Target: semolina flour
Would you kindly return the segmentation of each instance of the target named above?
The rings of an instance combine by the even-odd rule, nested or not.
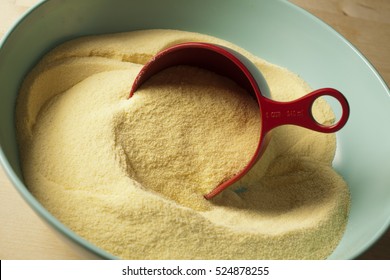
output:
[[[229,179],[245,167],[255,152],[258,145],[261,125],[259,110],[256,100],[232,81],[208,71],[186,66],[180,66],[168,69],[154,76],[140,88],[126,105],[126,110],[117,114],[118,124],[114,124],[116,145],[124,155],[121,165],[126,167],[126,173],[146,188],[157,192],[185,206],[205,210],[209,208],[203,196],[208,193],[221,183]]]
[[[309,92],[310,88],[302,79],[287,70],[264,61],[227,42],[201,34],[171,30],[149,30],[81,38],[63,44],[48,53],[26,77],[17,100],[16,121],[22,169],[26,184],[37,199],[59,220],[82,237],[120,258],[137,259],[324,259],[332,252],[340,240],[347,222],[350,198],[347,185],[331,167],[336,145],[335,136],[292,126],[280,127],[272,131],[272,138],[262,158],[244,178],[210,201],[204,200],[203,195],[244,167],[256,149],[261,125],[256,102],[231,81],[208,71],[186,66],[173,67],[156,75],[141,87],[132,98],[127,99],[132,83],[142,66],[158,51],[175,44],[187,41],[204,41],[228,46],[246,55],[263,73],[269,85],[273,99],[283,101],[295,99]],[[316,117],[323,123],[331,123],[335,117],[325,100],[319,100],[314,109]]]

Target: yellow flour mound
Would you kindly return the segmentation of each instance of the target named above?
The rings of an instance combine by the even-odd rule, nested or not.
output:
[[[260,125],[257,103],[231,81],[205,70],[184,66],[167,69],[154,77],[141,87],[130,100],[128,96],[133,80],[143,65],[157,52],[174,44],[187,41],[204,41],[228,46],[246,55],[263,72],[275,100],[293,100],[309,92],[310,88],[303,80],[287,70],[266,62],[229,43],[206,35],[172,30],[150,30],[82,38],[68,42],[56,48],[44,57],[25,79],[18,98],[16,111],[17,131],[23,172],[26,184],[39,201],[56,217],[79,235],[118,257],[136,259],[325,259],[336,247],[344,231],[349,207],[349,193],[345,182],[331,167],[336,144],[334,135],[327,135],[292,126],[279,127],[273,131],[271,140],[262,158],[244,178],[211,201],[204,200],[202,195],[243,168],[251,157],[257,144]],[[319,100],[314,113],[321,123],[331,123],[334,118],[331,110],[324,100]]]
[[[124,109],[116,114],[119,123],[115,125],[115,135],[118,148],[126,155],[120,165],[126,166],[126,173],[147,188],[153,190],[186,206],[201,210],[208,209],[207,202],[203,197],[218,185],[232,177],[246,166],[257,148],[260,132],[260,115],[256,100],[230,80],[205,70],[184,66],[168,69],[154,76],[136,92]]]

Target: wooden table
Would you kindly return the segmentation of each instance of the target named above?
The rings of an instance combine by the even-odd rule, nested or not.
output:
[[[330,25],[343,35],[351,42],[367,57],[380,73],[388,85],[390,84],[390,1],[384,0],[292,0],[292,2],[312,13]],[[23,200],[9,181],[1,167],[0,170],[0,259],[77,259],[81,258],[65,243],[45,225]],[[38,1],[34,0],[0,0],[0,38],[22,13]],[[380,240],[366,252],[359,257],[359,259],[390,259],[390,229]]]

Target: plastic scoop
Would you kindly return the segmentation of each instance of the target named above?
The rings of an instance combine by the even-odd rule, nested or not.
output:
[[[346,123],[349,117],[349,106],[347,101],[343,94],[336,90],[331,88],[324,88],[316,90],[298,99],[288,102],[280,102],[271,100],[268,86],[264,78],[258,69],[246,57],[231,49],[214,44],[193,42],[175,45],[162,51],[152,58],[152,60],[142,68],[135,80],[131,90],[129,98],[131,98],[136,90],[146,81],[152,76],[165,69],[173,66],[182,65],[188,65],[203,68],[229,78],[234,81],[248,92],[256,99],[259,106],[261,125],[259,142],[255,152],[246,167],[231,178],[223,182],[210,192],[204,196],[207,199],[211,199],[244,176],[260,158],[266,147],[266,136],[268,132],[277,127],[283,125],[295,125],[316,131],[326,133],[332,133],[341,129]],[[312,112],[312,106],[316,99],[322,96],[331,96],[338,100],[341,105],[342,111],[341,116],[338,122],[329,126],[318,123],[315,119]]]

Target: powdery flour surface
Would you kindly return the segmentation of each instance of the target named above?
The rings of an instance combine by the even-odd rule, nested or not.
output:
[[[335,135],[323,134],[292,126],[285,126],[273,130],[271,140],[262,158],[244,178],[209,202],[202,197],[217,185],[241,170],[248,162],[255,150],[261,125],[256,102],[230,80],[205,70],[186,66],[170,68],[156,75],[139,89],[130,100],[128,96],[132,83],[142,66],[158,51],[180,42],[199,41],[216,43],[233,48],[250,58],[263,73],[269,85],[273,99],[284,101],[295,99],[309,92],[310,88],[302,79],[287,70],[264,61],[229,43],[210,36],[174,30],[149,30],[81,38],[61,45],[48,53],[26,77],[18,97],[16,110],[17,130],[23,173],[27,185],[36,198],[59,220],[82,237],[120,258],[137,259],[323,259],[330,255],[342,237],[348,216],[350,198],[347,185],[331,167],[336,145]],[[334,119],[333,113],[325,101],[319,100],[313,110],[317,118],[323,123],[331,123]]]

